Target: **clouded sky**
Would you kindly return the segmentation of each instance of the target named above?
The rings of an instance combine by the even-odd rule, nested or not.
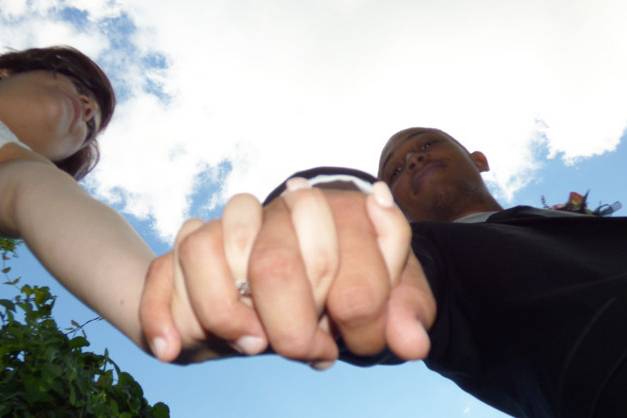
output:
[[[615,149],[627,121],[622,104],[627,93],[627,32],[624,28],[627,6],[621,1],[429,1],[324,0],[313,2],[278,0],[255,2],[240,0],[197,2],[189,0],[170,2],[91,0],[0,0],[0,42],[15,48],[56,43],[71,43],[99,60],[114,80],[121,102],[113,124],[102,139],[103,162],[88,184],[100,196],[142,219],[151,219],[158,234],[166,240],[171,239],[185,215],[202,215],[202,207],[192,207],[199,197],[209,206],[237,191],[251,191],[262,197],[290,172],[314,165],[347,165],[374,172],[381,144],[395,131],[415,125],[440,127],[475,149],[485,150],[491,158],[493,190],[507,201],[537,174],[538,162],[534,148],[542,144],[550,158],[564,158],[571,162]],[[218,178],[221,194],[213,194]]]
[[[411,126],[433,126],[445,130],[471,148],[483,150],[490,159],[492,171],[485,177],[504,206],[520,202],[523,195],[546,179],[547,168],[572,173],[584,165],[615,154],[627,122],[624,100],[627,95],[627,3],[620,0],[437,1],[371,0],[267,1],[225,0],[158,2],[143,0],[0,0],[0,47],[20,48],[70,43],[96,59],[113,79],[120,103],[112,123],[101,139],[102,163],[85,184],[94,195],[123,211],[154,247],[165,248],[185,217],[214,215],[226,197],[238,191],[251,191],[261,198],[293,171],[319,165],[342,165],[375,172],[381,145],[396,131]],[[455,392],[463,412],[469,400]],[[590,183],[572,185],[585,192]],[[476,411],[473,416],[489,416]]]

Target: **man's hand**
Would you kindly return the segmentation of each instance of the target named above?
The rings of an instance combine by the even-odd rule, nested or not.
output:
[[[306,188],[302,181],[294,180],[290,184],[292,190],[263,209],[263,223],[260,206],[249,196],[238,196],[228,203],[222,221],[212,221],[205,225],[197,221],[188,222],[179,233],[174,251],[154,261],[146,282],[140,314],[145,333],[154,353],[162,360],[188,362],[234,353],[225,342],[243,353],[254,354],[264,350],[268,342],[278,354],[328,367],[337,357],[337,348],[330,332],[328,318],[323,317],[324,308],[349,349],[358,354],[375,354],[387,345],[403,359],[424,358],[429,344],[425,331],[433,321],[435,310],[433,299],[419,265],[413,256],[408,257],[410,230],[400,211],[394,206],[387,186],[377,183],[374,195],[368,197],[358,192],[325,191]],[[238,294],[234,281],[247,278],[250,283],[254,307]]]
[[[324,305],[329,318],[351,352],[360,355],[370,355],[378,353],[387,345],[400,357],[407,360],[424,358],[428,353],[429,341],[426,331],[433,323],[435,316],[435,302],[421,267],[410,249],[411,231],[407,222],[399,209],[395,206],[390,191],[384,183],[376,183],[373,195],[367,196],[360,192],[324,190],[324,195],[331,209],[336,226],[339,255],[339,268],[336,274]],[[250,260],[251,272],[255,270],[254,266],[267,254],[281,250],[285,244],[272,239],[274,225],[270,222],[265,222],[260,231]],[[288,207],[293,211],[299,208],[290,201],[296,200],[304,211],[309,205],[304,198],[309,191],[305,190],[301,196],[296,193],[285,199]],[[269,271],[266,275],[251,275],[251,280],[261,280],[265,277],[272,277]],[[281,354],[298,358],[300,353],[277,351]],[[288,265],[297,265],[297,259],[293,263]]]

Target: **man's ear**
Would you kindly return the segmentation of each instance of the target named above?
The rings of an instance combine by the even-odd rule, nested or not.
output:
[[[486,157],[483,153],[479,151],[475,151],[470,154],[470,156],[478,170],[481,172],[486,172],[490,170],[488,161]]]

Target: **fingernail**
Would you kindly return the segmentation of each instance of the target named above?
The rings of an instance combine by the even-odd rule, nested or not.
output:
[[[233,344],[233,348],[243,354],[252,355],[260,353],[265,347],[265,343],[263,339],[259,337],[251,336],[242,336]]]
[[[388,208],[392,208],[394,205],[394,200],[391,192],[389,188],[385,182],[379,181],[373,185],[372,193],[375,200],[381,207]]]
[[[316,361],[318,362],[314,362],[310,363],[310,367],[318,371],[323,371],[327,370],[332,367],[335,362],[333,361]]]
[[[161,358],[165,356],[167,349],[167,343],[165,339],[161,337],[157,337],[153,339],[151,344],[151,348],[153,352],[156,356],[157,358]]]
[[[303,189],[306,189],[311,187],[308,180],[304,178],[300,177],[295,177],[290,179],[286,182],[286,186],[288,191],[295,191]]]

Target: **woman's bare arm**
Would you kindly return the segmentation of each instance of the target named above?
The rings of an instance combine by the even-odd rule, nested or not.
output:
[[[139,323],[138,308],[145,275],[154,254],[121,216],[113,210],[89,196],[68,174],[64,173],[38,154],[12,144],[8,144],[0,149],[0,233],[22,238],[41,262],[65,287],[115,326],[140,347],[145,348]]]

